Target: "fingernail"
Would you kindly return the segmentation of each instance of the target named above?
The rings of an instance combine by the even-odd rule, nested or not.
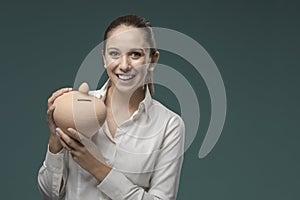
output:
[[[54,129],[58,132],[59,130],[59,128]]]
[[[72,128],[69,128],[66,130],[71,131],[72,131]]]

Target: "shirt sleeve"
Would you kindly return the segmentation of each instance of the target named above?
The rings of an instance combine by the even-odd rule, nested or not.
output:
[[[39,171],[38,176],[38,187],[43,197],[43,199],[47,199],[56,200],[63,199],[65,192],[65,187],[67,176],[66,158],[67,154],[65,150],[63,150],[56,154],[51,153],[49,150],[49,145],[47,151],[45,160]],[[64,183],[64,184],[61,189],[61,184],[62,178]]]
[[[171,119],[168,126],[166,134],[157,159],[155,164],[155,168],[152,174],[150,182],[150,188],[146,191],[145,189],[134,184],[121,172],[113,168],[105,178],[97,187],[108,196],[112,199],[116,200],[120,199],[129,200],[157,200],[161,199],[166,200],[175,200],[177,196],[178,186],[179,186],[180,174],[183,161],[184,145],[184,139],[185,129],[184,124],[181,118],[178,116]]]

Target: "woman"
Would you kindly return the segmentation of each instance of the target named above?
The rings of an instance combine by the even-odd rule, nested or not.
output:
[[[184,145],[184,123],[180,117],[152,98],[154,91],[152,80],[153,70],[159,58],[159,53],[155,47],[155,42],[150,23],[140,16],[128,15],[115,19],[107,29],[104,37],[105,41],[102,56],[109,79],[100,90],[93,91],[89,93],[104,100],[107,110],[107,119],[99,131],[92,140],[102,154],[104,161],[97,160],[83,144],[80,138],[80,133],[73,129],[69,129],[65,132],[55,125],[53,118],[54,104],[55,99],[64,93],[72,90],[68,88],[64,88],[54,93],[48,100],[48,106],[47,115],[50,134],[48,149],[44,163],[39,172],[38,177],[39,189],[45,199],[92,199],[126,199],[130,200],[147,199],[176,199],[183,157]]]

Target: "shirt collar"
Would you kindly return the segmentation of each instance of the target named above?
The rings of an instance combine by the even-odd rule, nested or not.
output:
[[[145,94],[145,98],[139,103],[138,110],[134,112],[133,117],[136,117],[140,115],[144,109],[146,114],[147,114],[148,110],[151,105],[152,99],[148,85],[147,84]],[[90,91],[89,94],[93,95],[99,98],[103,101],[105,100],[107,92],[108,87],[111,85],[111,82],[109,78],[104,85],[103,85],[101,89],[93,91]]]

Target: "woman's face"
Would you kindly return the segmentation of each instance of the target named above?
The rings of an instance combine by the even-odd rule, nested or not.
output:
[[[142,29],[140,29],[128,26],[123,26],[121,25],[110,32],[108,38],[106,42],[106,48],[104,52],[103,57],[104,62],[107,67],[107,72],[113,86],[121,92],[126,92],[133,91],[142,86],[145,82],[147,76],[149,72],[149,67],[151,59],[150,56],[150,49],[145,47],[148,47],[147,41],[145,39],[145,34]]]

